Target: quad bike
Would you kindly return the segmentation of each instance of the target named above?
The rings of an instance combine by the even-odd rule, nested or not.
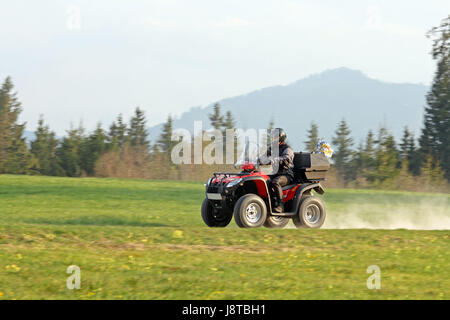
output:
[[[270,228],[282,228],[286,226],[291,218],[296,228],[320,228],[324,223],[326,216],[326,211],[322,200],[312,194],[313,189],[318,194],[325,193],[319,181],[325,180],[325,176],[330,166],[328,159],[322,154],[294,152],[294,182],[282,188],[283,192],[284,213],[272,212],[273,193],[270,189],[269,176],[258,169],[256,164],[248,161],[244,162],[240,165],[242,171],[238,173],[218,172],[214,173],[212,178],[205,184],[206,190],[206,198],[203,202],[201,212],[204,223],[211,227],[224,227],[228,225],[233,217],[238,226],[244,228],[253,228],[263,226]]]

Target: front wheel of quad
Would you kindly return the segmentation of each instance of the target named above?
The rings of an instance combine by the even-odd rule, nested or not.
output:
[[[213,208],[213,207],[208,199],[204,199],[203,204],[202,202],[201,215],[203,220],[206,225],[210,227],[226,227],[230,222],[232,218],[232,214],[221,211]]]
[[[320,228],[324,223],[326,216],[326,212],[325,207],[321,199],[313,196],[307,196],[301,203],[298,214],[293,217],[293,221],[294,225],[298,228]]]
[[[254,228],[262,226],[266,220],[267,216],[267,209],[264,200],[260,197],[254,194],[248,194],[243,196],[236,202],[233,215],[237,225],[243,228]]]
[[[265,222],[264,221],[264,226],[268,228],[284,228],[289,222],[289,218],[282,217],[278,216],[268,216]]]

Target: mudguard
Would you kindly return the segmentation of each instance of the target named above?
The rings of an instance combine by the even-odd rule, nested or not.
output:
[[[271,214],[277,216],[291,216],[296,215],[299,209],[301,201],[302,195],[306,192],[313,190],[317,192],[319,194],[324,194],[324,190],[320,183],[306,183],[302,185],[297,189],[296,194],[293,200],[292,199],[293,203],[292,210],[294,210],[290,212],[286,212],[279,214],[278,214],[271,212],[271,207],[270,210]]]
[[[258,191],[258,195],[260,196],[266,201],[268,212],[271,212],[271,199],[266,179],[262,177],[258,176],[255,176],[251,177],[245,177],[243,182],[253,181],[254,182],[256,186]]]

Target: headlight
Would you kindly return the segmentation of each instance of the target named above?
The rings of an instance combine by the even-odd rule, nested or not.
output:
[[[238,184],[242,181],[242,178],[241,178],[234,180],[227,184],[227,187],[232,187]]]

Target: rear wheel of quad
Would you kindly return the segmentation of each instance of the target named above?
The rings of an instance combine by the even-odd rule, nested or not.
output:
[[[248,194],[243,196],[236,202],[233,215],[237,225],[243,228],[254,228],[262,226],[266,220],[267,216],[267,209],[264,200],[260,197],[254,194]]]
[[[278,216],[268,216],[265,222],[264,221],[264,226],[268,228],[284,228],[289,222],[289,218],[282,217]]]
[[[201,215],[203,220],[207,226],[212,227],[226,227],[230,222],[232,218],[232,214],[216,209],[215,210],[208,199],[204,199],[203,204],[202,202]]]
[[[293,221],[294,225],[298,228],[320,228],[324,223],[326,216],[326,212],[325,207],[321,199],[313,196],[306,196],[302,201],[299,210],[298,214],[293,217]]]

